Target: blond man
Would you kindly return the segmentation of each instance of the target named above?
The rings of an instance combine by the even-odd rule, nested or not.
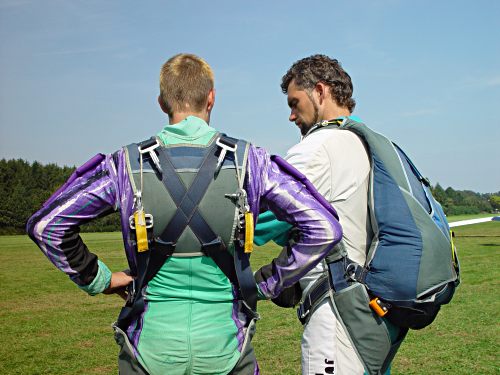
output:
[[[258,374],[259,370],[251,342],[258,316],[255,310],[257,297],[272,298],[297,281],[323,259],[340,239],[341,231],[335,212],[312,187],[302,182],[298,173],[280,158],[273,159],[264,151],[244,141],[222,135],[208,124],[215,101],[213,70],[203,59],[191,54],[179,54],[168,60],[161,69],[159,103],[170,123],[151,139],[126,146],[111,155],[97,155],[77,170],[64,186],[60,188],[28,222],[27,231],[46,256],[82,289],[91,295],[99,293],[118,293],[127,299],[115,325],[115,338],[120,347],[119,374]],[[254,220],[262,209],[270,209],[279,218],[295,226],[300,234],[296,243],[290,245],[290,257],[277,266],[271,274],[256,284],[248,262]],[[120,212],[125,249],[130,271],[114,273],[86,247],[79,235],[79,225],[114,211]]]

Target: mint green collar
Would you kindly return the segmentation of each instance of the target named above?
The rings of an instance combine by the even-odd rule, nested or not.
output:
[[[217,131],[211,127],[203,120],[195,116],[188,116],[181,122],[174,124],[165,126],[157,135],[165,145],[172,144],[178,144],[182,143],[204,145],[209,142]]]

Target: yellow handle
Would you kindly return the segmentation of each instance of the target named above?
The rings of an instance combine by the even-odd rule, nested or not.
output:
[[[148,244],[146,224],[145,215],[144,210],[139,210],[134,213],[135,230],[136,234],[137,246],[138,252],[143,252],[148,250]]]
[[[452,260],[454,266],[458,268],[458,264],[456,256],[456,248],[454,244],[454,233],[450,228],[450,240],[451,244]]]
[[[253,251],[254,231],[254,227],[253,214],[250,212],[246,212],[245,215],[245,235],[244,252],[246,253],[250,253]]]

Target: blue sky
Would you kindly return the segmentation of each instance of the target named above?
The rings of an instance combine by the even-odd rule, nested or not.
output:
[[[204,57],[215,70],[217,97],[211,125],[232,135],[248,139],[274,153],[282,154],[299,139],[299,131],[288,119],[289,111],[279,85],[281,77],[295,60],[316,53],[323,53],[340,60],[353,79],[356,114],[374,129],[390,137],[405,149],[422,173],[443,186],[485,192],[500,190],[500,23],[500,1],[462,1],[268,1],[66,1],[0,0],[0,158],[15,158],[64,165],[79,165],[98,152],[112,152],[122,145],[150,137],[167,123],[156,103],[159,69],[166,59],[180,52],[191,52]]]

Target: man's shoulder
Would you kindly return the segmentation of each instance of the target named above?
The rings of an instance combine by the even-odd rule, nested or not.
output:
[[[351,147],[358,149],[363,146],[362,142],[358,136],[353,132],[345,129],[331,128],[324,128],[310,134],[295,145],[289,149],[289,153],[303,152],[314,153],[322,153],[322,148],[326,148],[330,152],[335,152],[339,150],[349,149]]]

